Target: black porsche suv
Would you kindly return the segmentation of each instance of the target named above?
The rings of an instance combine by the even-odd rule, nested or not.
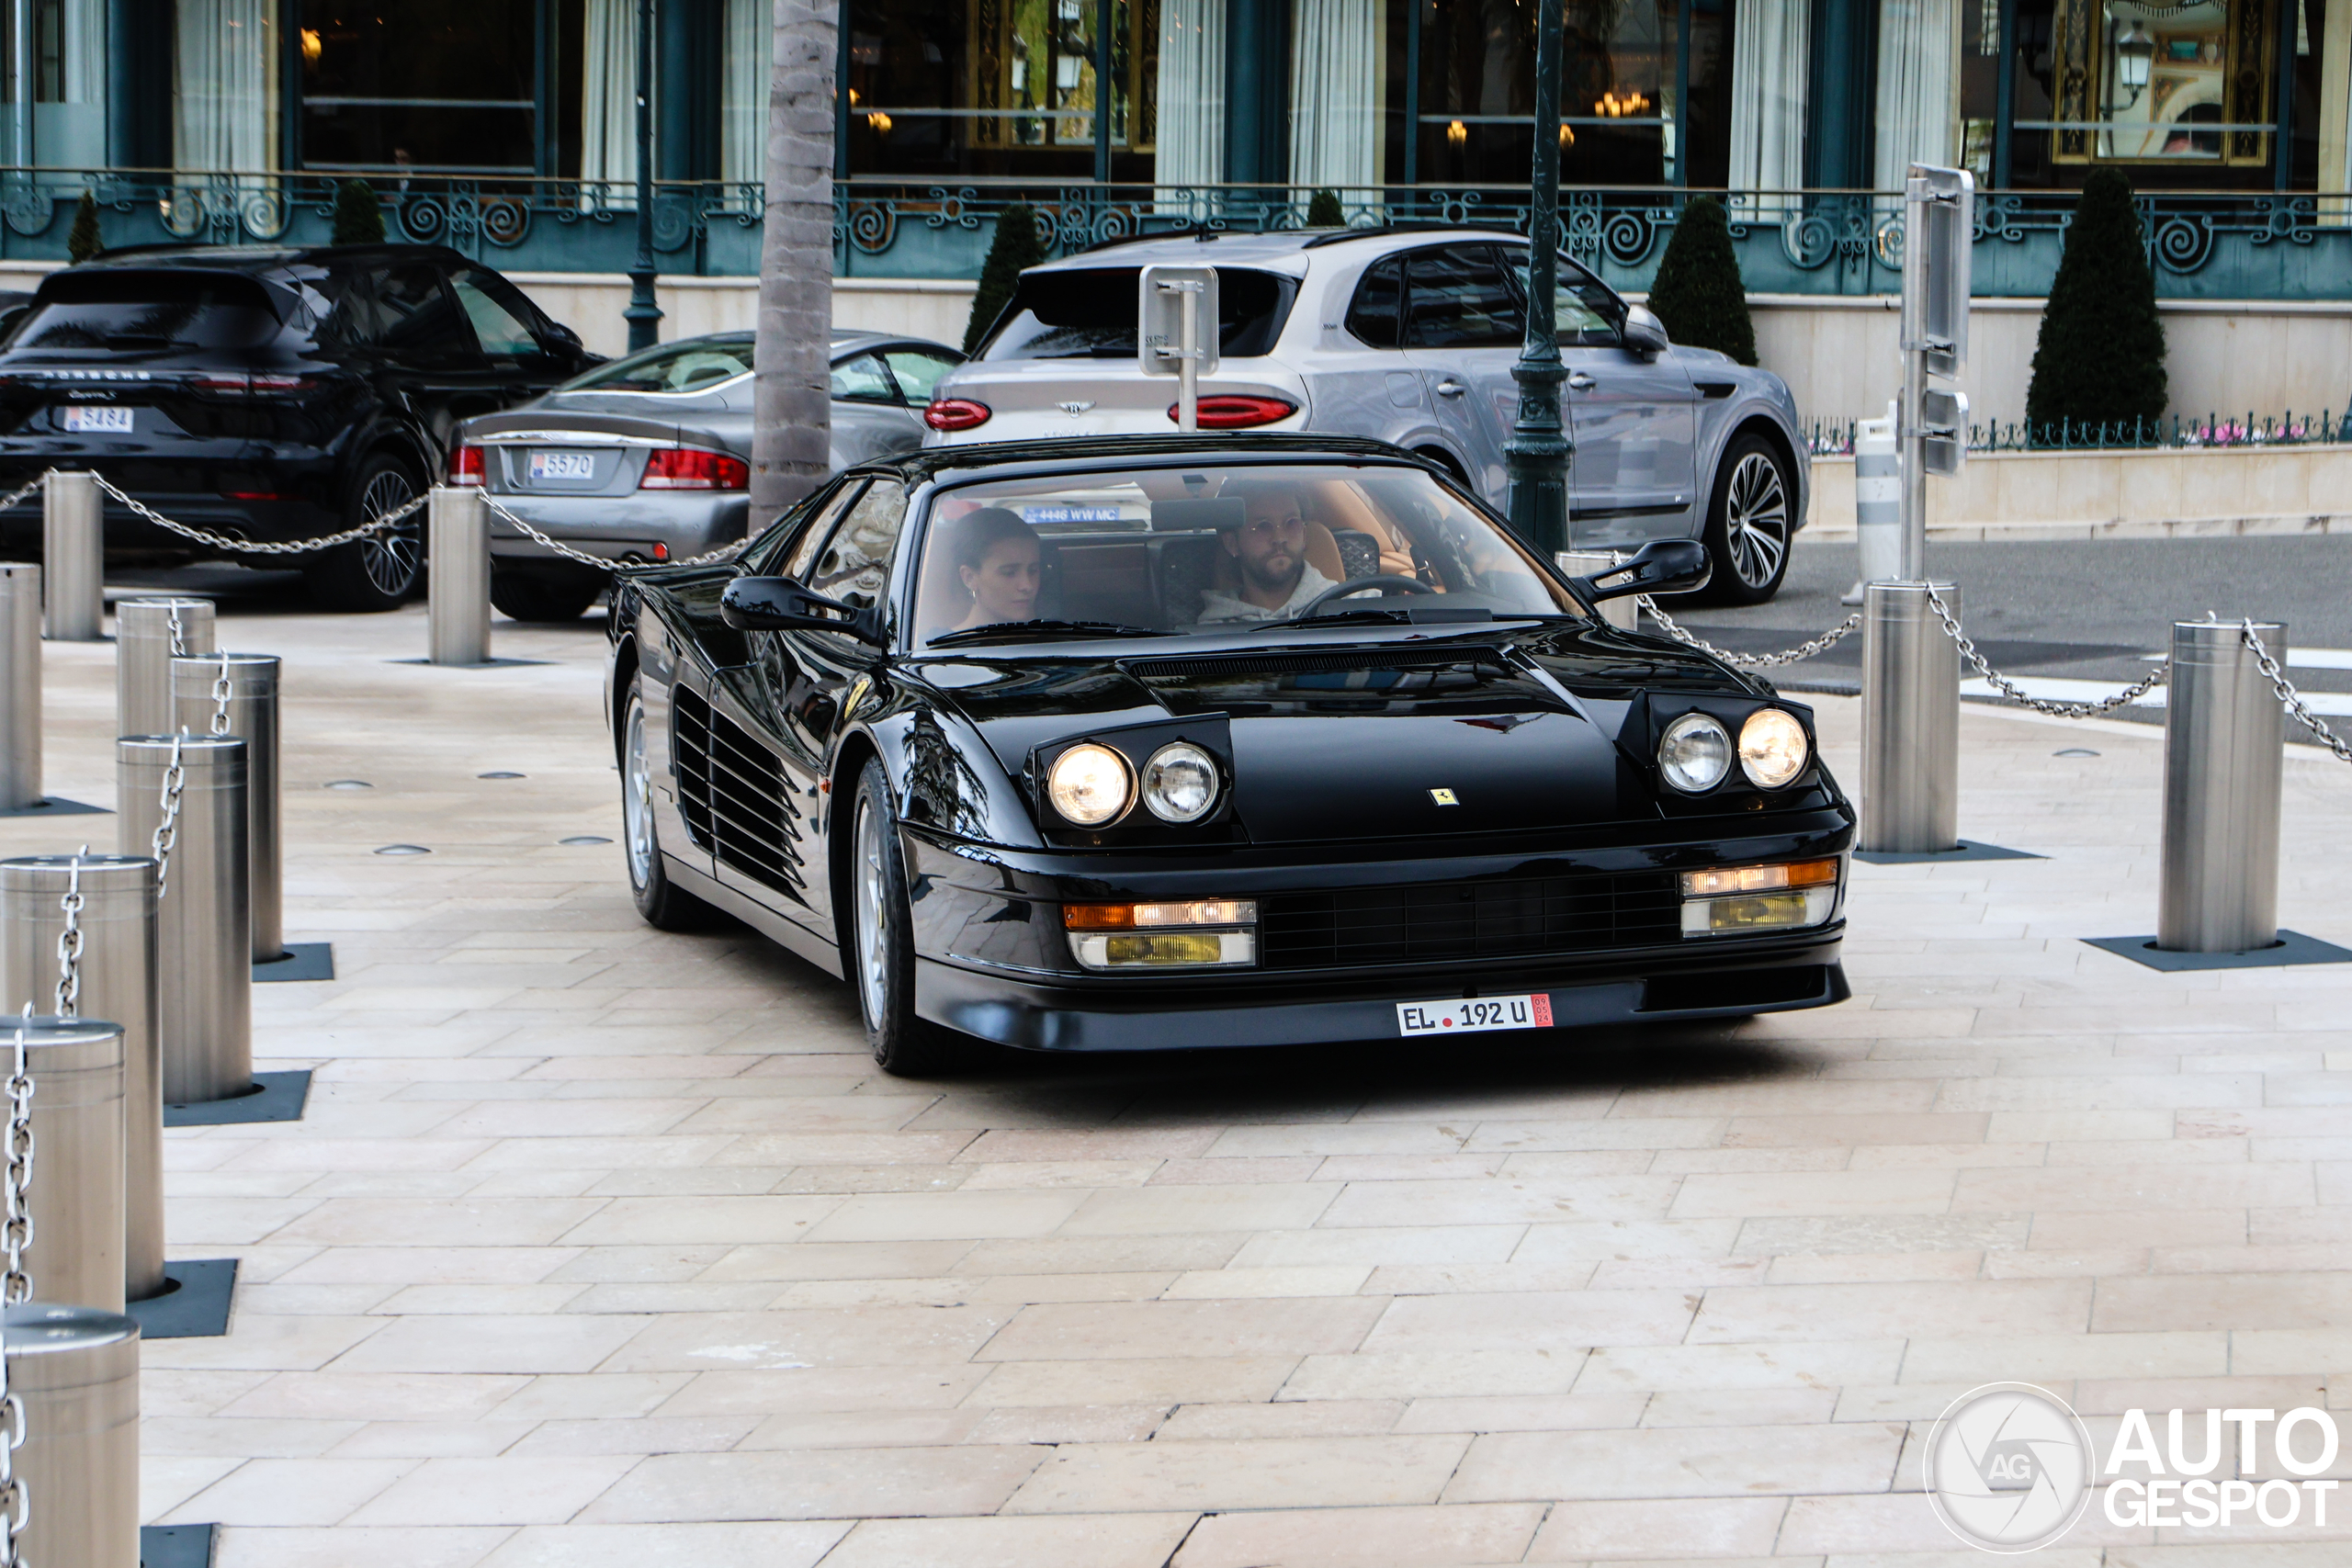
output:
[[[14,488],[51,467],[92,468],[167,517],[232,538],[286,542],[331,535],[400,506],[433,482],[457,422],[534,398],[596,362],[571,330],[549,321],[511,282],[446,246],[388,244],[304,248],[141,247],[116,251],[46,277],[0,354],[0,487]],[[422,581],[423,517],[419,514],[379,536],[294,557],[322,606],[347,610],[391,609]],[[109,499],[105,520],[109,558],[175,562],[228,555],[155,526]],[[40,521],[38,497],[0,515],[0,547],[14,557],[38,554]]]

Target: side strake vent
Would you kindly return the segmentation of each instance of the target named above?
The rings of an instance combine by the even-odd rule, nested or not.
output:
[[[682,814],[697,844],[711,850],[718,863],[798,901],[805,885],[798,808],[776,755],[697,694],[681,686],[674,690],[676,761]]]

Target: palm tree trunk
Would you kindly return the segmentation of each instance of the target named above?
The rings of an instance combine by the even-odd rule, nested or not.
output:
[[[754,436],[750,493],[751,525],[756,531],[817,486],[830,471],[830,363],[838,0],[775,0],[765,165],[765,198],[754,362]]]

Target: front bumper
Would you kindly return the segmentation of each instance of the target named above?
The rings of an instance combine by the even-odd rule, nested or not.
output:
[[[1839,959],[1841,923],[1772,946],[1742,942],[1702,956],[1674,953],[1644,961],[1637,955],[1588,964],[1536,964],[1522,970],[1482,971],[1475,987],[1363,971],[1264,991],[1245,1000],[1207,975],[1197,990],[1218,993],[1186,996],[1168,986],[1076,988],[917,959],[915,1008],[923,1018],[1002,1045],[1046,1051],[1123,1051],[1334,1043],[1400,1037],[1396,1004],[1457,997],[1548,993],[1555,1028],[1726,1018],[1834,1005],[1851,996]]]
[[[1396,1003],[1546,992],[1556,1027],[1730,1016],[1832,1005],[1849,995],[1840,964],[1842,906],[1820,927],[1683,939],[1654,901],[1671,898],[1675,871],[1841,854],[1851,847],[1853,815],[1842,804],[1758,820],[1690,823],[1693,836],[1661,843],[1658,823],[1578,833],[1579,843],[1461,842],[1453,854],[1396,858],[1396,845],[1227,846],[1202,856],[987,850],[906,830],[918,1012],[931,1021],[1004,1044],[1044,1050],[1133,1050],[1340,1042],[1399,1037]],[[1112,976],[1080,969],[1069,954],[1060,916],[1063,903],[1255,897],[1260,903],[1260,963],[1247,967]],[[1374,907],[1398,911],[1405,946],[1332,948],[1330,957],[1309,957],[1295,942],[1275,961],[1269,920],[1295,920],[1296,895],[1332,898],[1356,931]],[[1553,925],[1554,910],[1582,907],[1605,883],[1612,913],[1605,925]],[[1526,921],[1537,904],[1546,910],[1539,936]]]
[[[742,539],[748,526],[749,500],[744,492],[687,491],[641,491],[613,497],[549,496],[492,491],[497,502],[571,548],[616,561],[681,559]],[[490,518],[490,547],[494,560],[510,567],[555,560],[549,552],[492,513]]]

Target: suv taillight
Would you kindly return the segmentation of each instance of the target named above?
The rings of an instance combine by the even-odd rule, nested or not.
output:
[[[1199,397],[1196,407],[1198,427],[1204,430],[1244,429],[1275,423],[1298,412],[1296,405],[1285,400],[1270,397],[1223,394]],[[1167,412],[1171,423],[1178,422],[1178,405],[1170,404]]]
[[[739,457],[707,450],[679,447],[651,451],[639,482],[639,489],[720,491],[748,491],[749,465]]]
[[[486,477],[484,455],[481,446],[463,445],[452,450],[447,466],[447,483],[453,487],[479,487],[484,485]]]
[[[969,399],[945,398],[933,401],[924,411],[923,420],[931,429],[949,433],[976,428],[992,418],[992,410],[986,404]]]

